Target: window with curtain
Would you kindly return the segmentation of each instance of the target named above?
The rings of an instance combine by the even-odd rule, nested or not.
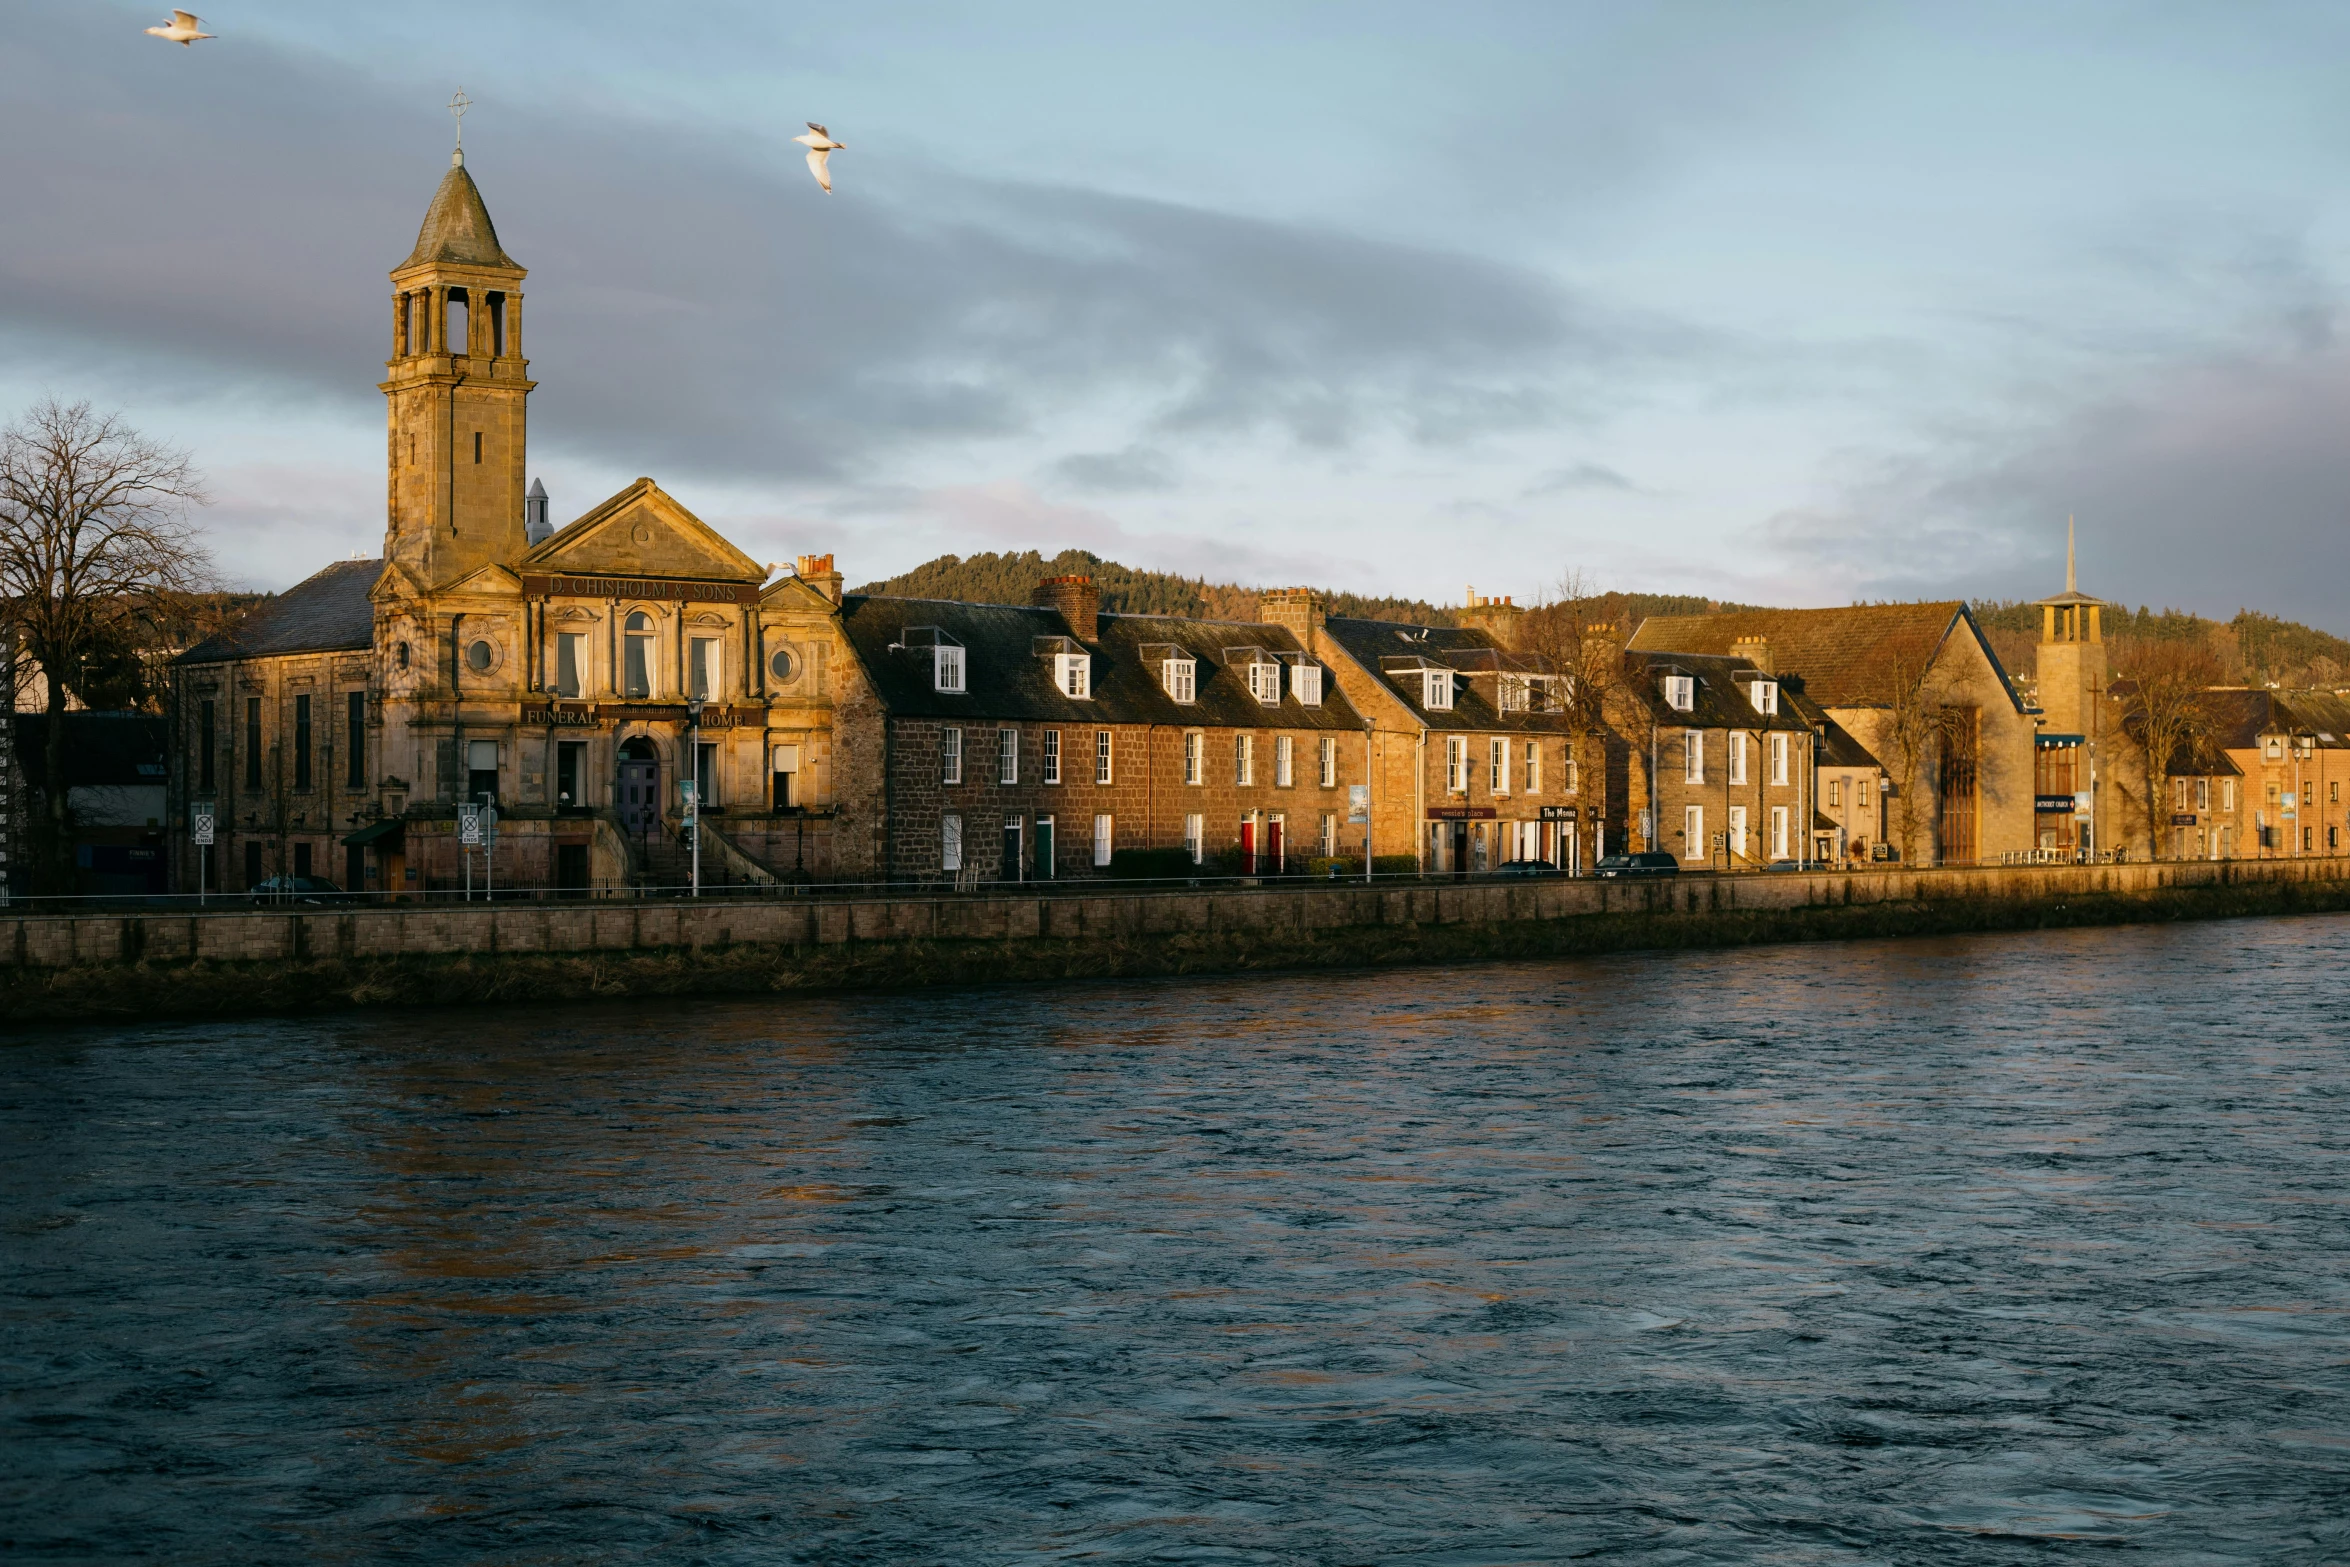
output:
[[[654,642],[654,625],[650,616],[642,611],[628,613],[624,625],[624,697],[647,698],[653,694]]]

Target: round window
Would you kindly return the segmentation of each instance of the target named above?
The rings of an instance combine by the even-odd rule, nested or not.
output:
[[[496,652],[492,643],[485,638],[471,642],[467,650],[466,659],[469,668],[478,673],[490,671],[496,661]]]
[[[796,678],[798,671],[798,661],[788,648],[779,648],[773,654],[770,661],[770,668],[777,683],[788,684]]]

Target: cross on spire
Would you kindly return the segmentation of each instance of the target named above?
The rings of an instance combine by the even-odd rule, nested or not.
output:
[[[462,165],[462,119],[472,102],[465,94],[460,84],[446,107],[456,121],[456,139],[452,161],[454,165]]]

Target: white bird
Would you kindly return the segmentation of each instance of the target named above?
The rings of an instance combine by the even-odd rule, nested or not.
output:
[[[831,193],[832,187],[828,171],[828,159],[831,152],[844,149],[845,145],[832,139],[825,127],[814,122],[807,122],[811,134],[794,137],[793,141],[810,147],[805,160],[820,186],[827,194]]]
[[[210,39],[218,36],[201,31],[201,18],[184,10],[175,9],[168,24],[146,28],[145,33],[187,46],[200,39]]]

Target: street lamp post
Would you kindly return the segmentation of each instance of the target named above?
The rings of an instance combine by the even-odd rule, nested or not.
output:
[[[699,897],[699,837],[700,789],[699,732],[705,699],[697,696],[688,700],[689,741],[688,752],[690,776],[686,789],[686,825],[689,838],[690,896]]]

